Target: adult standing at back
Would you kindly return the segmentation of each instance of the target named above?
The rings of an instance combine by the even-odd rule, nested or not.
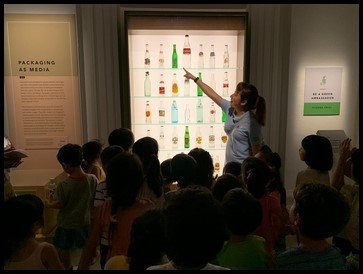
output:
[[[261,127],[265,125],[266,107],[265,99],[258,95],[258,91],[254,85],[242,82],[238,83],[235,92],[230,96],[231,100],[229,101],[223,98],[219,95],[199,78],[194,76],[188,71],[184,69],[186,73],[184,76],[188,79],[192,79],[203,91],[211,99],[226,113],[227,118],[224,126],[224,130],[228,136],[228,140],[226,148],[226,157],[225,164],[232,161],[241,162],[249,156],[255,155],[263,144],[263,138],[261,130]]]

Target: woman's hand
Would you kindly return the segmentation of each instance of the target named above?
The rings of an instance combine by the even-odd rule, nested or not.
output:
[[[188,71],[184,68],[183,68],[186,73],[184,76],[185,77],[188,79],[193,79],[191,80],[195,81],[193,80],[197,78]]]

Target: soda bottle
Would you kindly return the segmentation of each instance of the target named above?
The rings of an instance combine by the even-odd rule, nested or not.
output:
[[[225,45],[225,49],[223,59],[223,68],[229,68],[229,58],[228,45]]]
[[[189,130],[188,126],[185,127],[184,140],[184,148],[189,148],[190,146],[190,139]]]
[[[214,46],[212,43],[211,48],[211,49],[209,61],[209,67],[211,68],[215,68],[215,57]]]
[[[178,86],[176,77],[176,73],[173,74],[172,87],[172,96],[178,96]]]
[[[150,97],[151,95],[151,84],[150,80],[149,73],[147,70],[145,74],[144,87],[144,94],[146,97]]]
[[[226,122],[227,117],[225,112],[223,110],[222,112],[222,122]]]
[[[219,157],[220,156],[216,155],[214,157],[214,168],[216,173],[219,173],[220,169],[220,166]]]
[[[178,58],[176,50],[176,44],[173,44],[172,60],[172,68],[178,68]]]
[[[223,130],[221,133],[221,145],[222,149],[224,147],[226,147],[226,145],[228,138],[225,132]]]
[[[214,73],[211,73],[210,82],[210,86],[215,92],[216,88],[216,83],[214,75]]]
[[[198,102],[196,107],[197,119],[197,123],[203,123],[203,107],[201,99],[198,99]]]
[[[200,126],[197,127],[196,136],[196,145],[197,147],[201,147],[202,141],[202,135]]]
[[[202,89],[198,86],[197,87],[197,96],[203,96],[203,93]],[[200,71],[198,74],[199,79],[202,80],[202,75]]]
[[[185,111],[185,121],[186,125],[188,123],[190,123],[190,112],[188,104],[186,104]]]
[[[223,91],[222,95],[223,97],[227,97],[228,95],[229,85],[228,76],[228,72],[225,72],[225,77],[223,78],[225,78],[223,82]]]
[[[145,123],[147,124],[151,124],[151,111],[149,101],[146,101],[145,118]]]
[[[165,147],[164,140],[164,126],[160,126],[159,139],[159,143],[158,141],[159,147],[160,149],[161,147],[161,149]]]
[[[146,46],[146,50],[144,56],[144,67],[146,68],[150,68],[150,58],[149,47],[148,49],[149,45],[148,44],[144,45]]]
[[[202,44],[198,45],[200,46],[200,48],[198,56],[198,68],[204,68],[204,55],[203,51]]]
[[[174,148],[178,148],[178,134],[176,126],[173,127],[172,138],[172,147]]]
[[[190,83],[189,79],[185,78],[184,83],[184,96],[189,96],[190,94]]]
[[[163,101],[160,101],[159,112],[159,122],[160,124],[164,124],[165,122],[165,109],[163,103]]]
[[[216,111],[215,106],[213,101],[211,102],[210,113],[210,121],[208,122],[212,123],[215,123],[215,115]]]
[[[163,48],[163,44],[160,44],[159,59],[159,68],[163,68],[164,66],[164,57]]]
[[[189,35],[185,35],[185,38],[183,50],[183,64],[185,68],[190,68],[191,66],[191,50],[189,40]]]
[[[214,148],[215,146],[215,138],[213,126],[211,124],[210,128],[209,139],[209,148]]]
[[[159,89],[159,95],[165,95],[165,84],[163,78],[163,74],[160,74]]]
[[[171,108],[171,122],[174,123],[178,123],[178,110],[177,105],[175,100],[173,100]]]

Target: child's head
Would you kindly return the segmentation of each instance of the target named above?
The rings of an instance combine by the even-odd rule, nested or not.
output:
[[[196,174],[197,163],[193,157],[183,153],[181,153],[174,156],[171,161],[171,176],[173,181],[177,181],[180,188],[184,188],[190,185],[194,182]]]
[[[212,193],[215,199],[221,202],[226,193],[230,190],[236,188],[242,188],[243,186],[240,180],[235,176],[231,174],[228,173],[218,177],[215,183],[212,188]]]
[[[82,146],[83,159],[88,163],[92,163],[98,160],[100,157],[102,150],[103,146],[100,142],[96,140],[93,140],[86,143]]]
[[[126,128],[119,128],[114,130],[110,133],[108,138],[108,142],[110,146],[115,145],[121,146],[126,152],[131,152],[132,147],[134,143],[134,135],[132,131],[130,129]]]
[[[271,148],[267,145],[263,145],[260,149],[258,153],[256,153],[255,157],[256,157],[266,162],[267,158],[272,154],[272,152]]]
[[[82,162],[83,156],[82,147],[76,144],[72,144],[68,143],[60,148],[57,154],[57,159],[62,166],[65,172],[69,174],[70,173],[71,173],[74,168],[79,167],[80,167]]]
[[[113,146],[109,146],[104,149],[103,150],[100,156],[101,161],[103,170],[107,173],[107,168],[110,161],[110,160],[118,154],[124,152],[124,150],[121,146],[115,145],[111,145]]]
[[[303,139],[301,143],[301,147],[299,150],[300,159],[306,163],[310,168],[315,169],[321,171],[328,171],[332,168],[333,164],[333,152],[331,144],[329,140],[325,137],[317,135],[308,135]]]
[[[204,186],[208,188],[211,188],[213,181],[213,177],[214,169],[213,160],[209,152],[201,148],[194,148],[187,154],[194,158],[197,164],[197,171],[194,184],[200,185]]]
[[[262,220],[262,207],[259,201],[248,192],[240,188],[236,188],[227,192],[222,201],[222,208],[227,227],[233,235],[245,236],[250,234],[261,224]]]
[[[280,170],[282,164],[281,163],[281,159],[280,155],[276,152],[272,152],[266,159],[266,163],[276,172]]]
[[[348,221],[350,216],[350,209],[348,204],[344,197],[334,188],[318,183],[312,183],[308,184],[303,184],[295,194],[295,200],[291,210],[292,214],[291,218],[299,230],[301,234],[312,240],[322,240],[335,235],[341,231]]]
[[[171,158],[170,158],[163,161],[160,166],[161,172],[161,174],[163,178],[164,185],[167,185],[173,182],[174,182],[171,175]]]
[[[240,176],[241,172],[241,168],[242,164],[239,162],[232,161],[227,163],[226,164],[223,169],[223,174],[227,174],[228,173],[233,175],[237,177]]]
[[[5,228],[4,234],[5,244],[5,259],[7,260],[11,258],[14,252],[21,248],[24,242],[31,237],[35,237],[36,230],[43,226],[43,216],[44,204],[40,198],[31,194],[25,194],[23,195],[15,196],[4,202],[3,209],[5,222],[3,224]]]
[[[217,202],[209,192],[199,189],[185,188],[180,190],[167,201],[164,210],[167,246],[167,256],[176,266],[180,267],[189,268],[202,267],[214,258],[222,247],[227,235],[221,213],[221,210]]]

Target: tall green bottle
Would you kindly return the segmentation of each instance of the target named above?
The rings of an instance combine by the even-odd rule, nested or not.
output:
[[[189,130],[188,126],[185,127],[184,142],[184,148],[190,148],[190,139]]]
[[[197,96],[203,96],[203,93],[202,89],[198,86],[197,87]],[[200,71],[198,74],[199,79],[202,80],[202,75]]]
[[[172,59],[172,68],[178,68],[178,58],[176,50],[176,44],[173,44],[173,48]]]
[[[222,113],[222,122],[225,122],[227,117],[226,118],[226,114],[223,110]]]

